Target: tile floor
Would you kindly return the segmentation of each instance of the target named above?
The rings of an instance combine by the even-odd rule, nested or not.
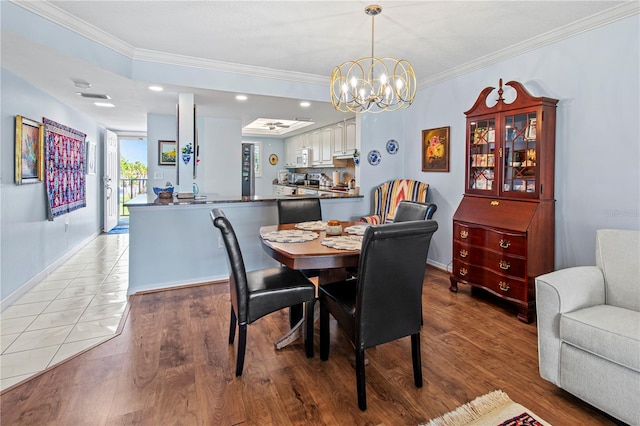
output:
[[[108,339],[114,335],[121,320],[127,304],[126,294],[128,286],[128,234],[101,234],[0,314],[0,391],[5,389],[77,353]]]

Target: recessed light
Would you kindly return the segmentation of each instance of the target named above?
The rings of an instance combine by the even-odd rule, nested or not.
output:
[[[111,103],[101,102],[94,102],[94,106],[95,105],[99,107],[106,107],[110,108],[115,107],[115,105]]]
[[[303,107],[308,107],[310,106],[310,102],[306,101],[304,101],[300,103],[300,106]]]
[[[84,80],[76,79],[77,80],[72,80],[76,88],[87,89],[89,89],[91,86],[92,85],[88,82]]]
[[[154,85],[147,87],[150,89],[148,90],[159,92],[163,91],[163,87],[155,85]]]
[[[236,100],[241,101],[245,101],[249,98],[245,95],[237,95],[236,98]]]

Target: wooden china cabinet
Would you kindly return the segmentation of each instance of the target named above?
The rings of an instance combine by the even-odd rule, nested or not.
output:
[[[531,96],[521,83],[513,81],[506,83],[515,93],[515,100],[505,103],[503,85],[500,79],[497,102],[492,106],[487,106],[487,96],[496,89],[488,86],[480,94],[472,108],[466,112],[466,175],[465,194],[453,217],[453,265],[450,291],[457,291],[459,282],[484,289],[516,305],[518,309],[518,319],[528,323],[535,318],[535,277],[554,270],[554,180],[556,99]]]

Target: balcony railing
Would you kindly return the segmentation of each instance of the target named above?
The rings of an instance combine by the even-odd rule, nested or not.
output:
[[[147,178],[121,178],[119,184],[119,192],[120,212],[120,216],[129,216],[128,208],[124,206],[124,203],[137,196],[141,194],[145,194],[147,191]]]

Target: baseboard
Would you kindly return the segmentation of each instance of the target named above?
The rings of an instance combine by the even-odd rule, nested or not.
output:
[[[3,311],[14,303],[39,283],[50,275],[54,271],[68,260],[86,245],[98,236],[101,232],[96,232],[89,237],[70,250],[54,262],[9,295],[0,301],[0,312]]]

